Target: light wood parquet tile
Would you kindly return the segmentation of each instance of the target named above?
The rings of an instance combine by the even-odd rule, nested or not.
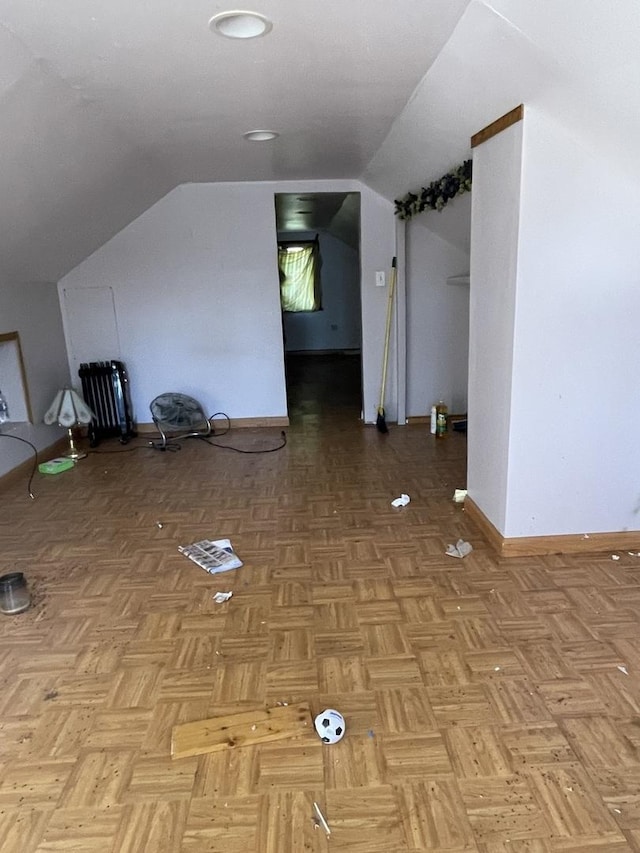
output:
[[[498,559],[450,496],[465,483],[465,438],[457,434],[437,443],[422,426],[393,428],[386,437],[357,423],[357,411],[322,406],[304,391],[293,405],[286,450],[263,456],[233,454],[187,440],[179,454],[144,451],[89,457],[58,478],[36,478],[37,500],[30,502],[21,482],[3,486],[0,537],[6,569],[26,572],[34,601],[30,611],[0,620],[0,849],[6,853],[281,853],[632,853],[640,853],[640,560],[624,553],[616,564],[609,554]],[[314,713],[334,706],[346,716],[348,734],[335,746],[322,745],[311,726],[307,737],[175,761],[170,758],[171,727],[207,716],[307,700]],[[177,553],[177,545],[214,535],[229,536],[246,564],[241,570],[211,578]],[[235,443],[265,447],[278,441],[279,430],[250,430],[229,436]],[[444,555],[445,546],[459,537],[471,540],[475,551],[460,562]],[[312,803],[319,802],[333,830],[330,841],[314,826]],[[411,494],[411,505],[398,512],[389,505],[401,490]],[[217,606],[212,594],[230,588],[232,601]],[[343,373],[333,371],[333,391]]]

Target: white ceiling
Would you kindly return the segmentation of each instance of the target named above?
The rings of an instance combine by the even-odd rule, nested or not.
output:
[[[230,7],[219,0],[0,0],[0,259],[0,276],[8,281],[57,280],[179,182],[359,178],[389,199],[436,177],[469,154],[468,136],[520,102],[540,103],[584,128],[589,143],[623,135],[632,145],[640,131],[639,4],[634,0],[619,0],[612,6],[599,0],[371,0],[261,0],[249,6],[274,22],[268,37],[236,42],[211,33],[208,19]],[[281,133],[273,143],[253,144],[242,139],[244,131],[266,127]]]
[[[0,268],[9,280],[56,280],[176,184],[187,182],[341,178],[360,176],[418,83],[450,35],[470,0],[326,0],[322,3],[262,0],[248,7],[269,17],[274,27],[267,37],[239,41],[212,34],[208,19],[234,5],[191,0],[0,0],[0,196],[11,201],[0,210]],[[267,126],[282,134],[272,143],[248,143],[242,133]]]

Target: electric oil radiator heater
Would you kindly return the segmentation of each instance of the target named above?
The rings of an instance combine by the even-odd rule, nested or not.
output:
[[[83,397],[96,416],[87,427],[90,446],[95,447],[102,439],[117,436],[123,445],[136,435],[130,398],[128,378],[124,364],[119,361],[112,360],[99,362],[81,363],[79,369],[79,376],[81,381]]]

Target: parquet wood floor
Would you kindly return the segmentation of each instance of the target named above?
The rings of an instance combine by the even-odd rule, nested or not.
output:
[[[423,426],[392,428],[388,437],[359,425],[348,407],[298,398],[286,449],[268,455],[241,455],[190,441],[177,453],[140,452],[89,456],[68,473],[36,480],[37,500],[31,503],[21,482],[0,492],[2,571],[24,570],[31,584],[35,605],[23,615],[0,618],[0,849],[5,853],[294,853],[333,851],[337,853],[640,853],[640,558],[623,555],[496,559],[451,495],[464,481],[465,438],[455,434],[437,443]],[[179,723],[275,703],[307,701],[314,712],[336,706],[347,719],[347,736],[336,746],[323,746],[316,735],[178,760],[170,758],[171,728]],[[246,566],[215,579],[177,553],[177,545],[216,535],[230,537]],[[232,440],[253,450],[277,441],[279,430],[237,432]],[[445,546],[461,537],[473,542],[474,552],[462,561],[444,555]],[[330,840],[313,825],[312,801],[318,801],[332,828]],[[396,511],[389,502],[403,491],[412,497],[408,507]],[[213,592],[233,589],[227,604],[214,604]]]

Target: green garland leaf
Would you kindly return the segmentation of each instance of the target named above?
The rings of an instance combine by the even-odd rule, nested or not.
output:
[[[427,209],[440,211],[455,197],[471,190],[472,182],[472,160],[469,159],[437,180],[430,183],[428,187],[423,187],[418,193],[410,192],[400,199],[395,200],[395,213],[401,220],[407,220]]]

